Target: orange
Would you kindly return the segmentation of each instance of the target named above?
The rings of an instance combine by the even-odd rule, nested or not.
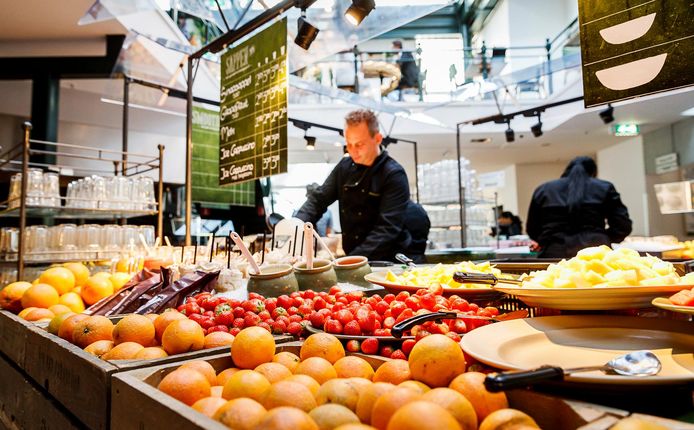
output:
[[[316,395],[316,401],[318,405],[329,403],[334,403],[343,405],[353,411],[355,411],[359,397],[359,392],[356,386],[351,383],[348,379],[337,378],[329,380],[322,385],[321,386]]]
[[[222,371],[217,374],[217,377],[216,384],[223,386],[224,386],[226,382],[232,375],[240,370],[241,369],[235,368],[230,368]]]
[[[355,423],[359,423],[359,418],[354,413],[354,412],[343,406],[338,404],[324,404],[310,411],[309,415],[316,423],[321,430],[326,429],[333,429],[343,424]]]
[[[47,309],[54,313],[53,314],[57,316],[58,315],[69,312],[74,313],[70,308],[64,305],[60,304],[55,304]]]
[[[352,385],[356,388],[360,396],[364,391],[365,389],[373,384],[373,382],[367,379],[359,377],[350,377],[346,379],[350,382],[351,386]]]
[[[227,403],[227,401],[223,399],[218,397],[214,397],[210,396],[210,397],[203,398],[195,402],[192,406],[192,408],[201,413],[211,418],[214,416],[219,408]]]
[[[237,398],[246,397],[259,401],[262,401],[266,393],[270,389],[271,383],[261,374],[251,370],[244,369],[235,373],[224,383],[223,398],[230,400]]]
[[[284,366],[278,363],[269,362],[258,365],[254,370],[262,374],[267,378],[269,382],[274,383],[292,376],[292,373]]]
[[[275,342],[271,333],[261,327],[255,326],[241,330],[235,338],[231,351],[231,355],[236,367],[244,369],[253,369],[263,363],[271,362],[275,353]]]
[[[146,347],[139,351],[134,358],[140,360],[149,360],[168,357],[168,354],[162,348],[158,347]]]
[[[115,292],[116,292],[123,288],[130,280],[132,276],[130,274],[122,272],[117,272],[110,275],[109,279],[113,286]]]
[[[24,319],[28,321],[35,321],[33,322],[48,320],[48,321],[52,320],[56,315],[48,309],[40,308],[35,308],[29,312],[24,315]]]
[[[94,342],[101,340],[112,340],[113,323],[107,318],[103,316],[89,316],[89,317],[77,323],[74,327],[72,335],[73,343],[82,348],[84,348]],[[70,320],[69,318],[66,322]]]
[[[364,390],[360,396],[357,404],[356,413],[362,423],[370,423],[371,419],[373,406],[379,397],[397,387],[393,384],[381,382],[375,382]]]
[[[59,295],[55,288],[49,285],[43,283],[39,283],[27,289],[22,296],[21,303],[23,308],[31,307],[46,308],[59,303]]]
[[[110,351],[100,357],[104,360],[110,361],[115,360],[130,360],[135,358],[137,354],[145,348],[141,344],[133,342],[124,342],[114,346]]]
[[[113,339],[115,344],[126,342],[135,342],[145,347],[155,345],[155,330],[153,322],[148,318],[142,315],[134,314],[124,316],[121,320],[117,322],[113,330]]]
[[[149,314],[145,314],[144,316],[151,320],[153,323],[159,316],[159,314],[151,313],[147,313]]]
[[[224,387],[219,385],[215,385],[211,387],[211,396],[214,397],[222,398],[223,388]]]
[[[210,363],[202,360],[195,360],[193,361],[187,362],[180,366],[180,368],[188,368],[199,372],[208,379],[211,386],[217,384],[217,379],[215,370]]]
[[[508,408],[508,402],[505,393],[501,392],[497,393],[491,393],[484,387],[485,374],[478,372],[468,372],[462,374],[457,377],[450,383],[449,388],[453,389],[461,393],[471,403],[475,410],[477,418],[480,423],[491,413],[496,410]]]
[[[203,348],[204,344],[204,333],[199,324],[191,320],[186,319],[175,321],[168,325],[163,334],[161,343],[164,350],[170,355],[199,350]]]
[[[283,365],[289,369],[293,374],[296,369],[299,363],[300,359],[297,355],[286,351],[275,354],[272,361]]]
[[[309,336],[303,343],[300,350],[300,357],[302,361],[310,357],[320,357],[326,359],[332,364],[341,358],[345,356],[345,351],[339,339],[332,335],[325,333],[319,333]]]
[[[64,267],[72,272],[74,276],[75,280],[75,286],[80,287],[85,284],[90,275],[90,271],[84,264],[76,262],[72,262],[70,263],[65,263]]]
[[[72,271],[64,267],[53,267],[44,271],[39,278],[39,282],[53,286],[60,296],[61,295],[66,293],[76,286],[76,280]]]
[[[66,306],[76,313],[80,313],[85,310],[85,306],[83,301],[81,297],[78,293],[74,292],[69,292],[62,295],[59,299],[59,303]]]
[[[396,411],[407,404],[416,400],[420,397],[419,392],[408,388],[397,388],[387,392],[378,398],[373,406],[371,418],[371,425],[380,430],[386,430],[386,429],[391,418]],[[436,427],[426,427],[429,428],[438,428]]]
[[[397,385],[411,378],[410,368],[406,360],[399,359],[395,359],[382,364],[376,371],[372,379],[375,382],[388,382]]]
[[[460,426],[454,417],[445,409],[437,404],[425,401],[415,401],[407,404],[395,412],[388,423],[387,430],[418,430],[424,428],[430,428],[440,430],[461,430]]]
[[[111,296],[114,292],[113,286],[111,282],[107,277],[95,275],[87,279],[86,283],[81,288],[81,296],[85,304],[89,306],[106,297]]]
[[[374,372],[373,368],[367,361],[362,358],[354,356],[346,356],[336,361],[333,365],[336,371],[338,378],[361,377],[370,380],[373,378]]]
[[[258,424],[256,428],[266,430],[318,430],[320,429],[307,413],[297,408],[289,407],[279,407],[267,412]]]
[[[109,352],[114,346],[113,341],[107,340],[101,340],[93,343],[89,345],[83,350],[88,353],[100,357]]]
[[[337,427],[332,430],[377,430],[373,427],[365,424],[352,423],[348,423],[350,424],[344,424]]]
[[[183,314],[174,309],[169,309],[164,312],[157,317],[154,322],[156,337],[157,341],[161,342],[162,337],[165,330],[171,322],[178,320],[185,320],[188,318]]]
[[[667,430],[671,428],[657,423],[651,420],[658,419],[654,417],[650,418],[649,417],[643,418],[633,416],[619,420],[614,426],[610,427],[610,430]],[[509,429],[514,430],[531,430],[538,427],[532,426],[524,425],[514,425]]]
[[[260,421],[265,415],[267,411],[261,404],[254,400],[249,398],[238,398],[226,402],[223,406],[218,409],[213,418],[232,429],[239,430],[253,430],[257,428]]]
[[[207,379],[198,371],[191,369],[179,368],[165,376],[158,385],[159,390],[167,394],[188,405],[192,405],[197,401],[206,397],[210,397],[211,391],[211,386]]]
[[[204,345],[203,349],[208,349],[221,347],[228,346],[230,347],[233,343],[235,337],[229,333],[225,332],[218,331],[207,334],[204,339]]]
[[[465,358],[459,344],[447,336],[440,334],[435,334],[425,337],[415,344],[408,358],[408,361],[411,373],[413,379],[423,382],[430,387],[447,387],[454,378],[465,371]]]
[[[6,285],[0,292],[0,308],[7,310],[14,313],[21,311],[22,307],[21,300],[23,295],[32,285],[31,283],[19,281],[21,282],[16,282]]]
[[[540,429],[534,419],[523,412],[515,409],[505,408],[494,411],[491,413],[484,419],[480,425],[479,430],[501,430],[514,428],[517,426],[536,428]]]
[[[447,410],[456,419],[463,430],[477,430],[478,423],[476,414],[472,405],[463,395],[456,391],[449,388],[435,388],[423,394],[421,398],[422,400],[437,404]]]
[[[36,309],[39,309],[36,307],[28,307],[26,308],[25,308],[19,312],[18,317],[24,319],[27,314]]]
[[[263,406],[269,410],[282,406],[288,406],[295,407],[304,411],[308,412],[317,406],[316,399],[308,388],[300,383],[287,381],[280,381],[271,385],[265,394],[262,400]]]
[[[89,316],[84,314],[77,314],[66,318],[60,326],[58,330],[58,336],[63,339],[73,344],[73,334],[75,326],[80,322],[85,320],[89,318]]]
[[[320,388],[320,384],[316,380],[309,376],[305,375],[297,374],[298,375],[293,375],[287,378],[286,381],[299,383],[305,386],[310,390],[314,397],[315,397],[317,393]]]
[[[81,289],[83,288],[79,287],[76,287],[72,289],[71,292],[73,292],[79,295],[80,295],[80,301],[81,299]]]
[[[309,358],[302,360],[297,367],[294,373],[297,374],[304,374],[309,376],[316,380],[320,385],[331,379],[337,378],[337,374],[330,362],[323,358],[319,357],[309,357]]]
[[[72,312],[66,312],[55,316],[50,322],[47,328],[48,332],[54,335],[58,335],[59,329],[62,324],[66,319],[76,314]]]
[[[409,380],[398,384],[398,387],[402,387],[414,389],[418,391],[422,394],[423,394],[429,391],[430,389],[427,385],[419,381]]]

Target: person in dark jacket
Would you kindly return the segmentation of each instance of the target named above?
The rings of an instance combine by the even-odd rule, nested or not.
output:
[[[366,110],[357,110],[346,115],[345,138],[347,150],[350,156],[342,159],[334,168],[324,183],[309,196],[295,216],[301,220],[315,223],[325,211],[329,205],[338,199],[343,248],[347,255],[363,255],[372,260],[393,260],[395,254],[404,251],[403,247],[408,241],[408,233],[405,228],[406,211],[410,197],[408,180],[404,169],[381,148],[382,135],[379,131],[377,118],[373,112]]]
[[[513,212],[505,211],[498,216],[497,223],[499,227],[499,235],[509,238],[512,236],[521,235],[523,230],[522,227],[522,222],[520,218],[512,213]],[[496,226],[493,226],[491,236],[496,238]]]
[[[632,223],[627,210],[613,184],[597,178],[597,165],[591,157],[577,157],[569,163],[561,178],[540,185],[533,194],[527,218],[527,232],[531,239],[538,243],[541,258],[567,258],[575,256],[579,250],[588,247],[622,242],[632,231]]]

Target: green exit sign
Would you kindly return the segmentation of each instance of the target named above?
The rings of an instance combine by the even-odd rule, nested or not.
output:
[[[614,125],[613,130],[615,136],[638,136],[640,133],[640,129],[638,124],[625,123],[627,124],[618,124]]]

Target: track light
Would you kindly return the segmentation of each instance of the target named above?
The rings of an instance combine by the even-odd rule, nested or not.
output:
[[[375,7],[375,0],[352,0],[352,3],[345,12],[345,17],[348,22],[353,25],[356,26],[360,25],[364,18],[366,18]]]
[[[507,142],[513,142],[515,139],[515,133],[513,129],[511,129],[510,124],[510,120],[508,120],[507,123],[508,127],[505,132],[505,137]]]
[[[316,137],[312,136],[309,136],[305,134],[304,137],[304,138],[306,142],[306,150],[312,151],[315,149]]]
[[[540,114],[538,113],[537,118],[538,116],[538,123],[532,126],[531,127],[530,129],[535,138],[542,136],[543,134],[542,127],[542,123],[540,118]]]
[[[302,8],[301,15],[298,19],[297,24],[297,35],[294,41],[296,44],[305,50],[308,50],[311,45],[316,38],[320,30],[311,24],[306,20],[306,10]]]
[[[614,121],[614,115],[613,117],[614,109],[611,105],[612,104],[608,104],[608,107],[604,110],[599,112],[599,115],[602,120],[605,124],[608,124]]]

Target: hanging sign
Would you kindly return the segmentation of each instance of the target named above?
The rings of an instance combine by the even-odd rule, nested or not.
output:
[[[281,173],[287,172],[287,86],[287,22],[286,17],[238,45],[229,49],[222,55],[220,109],[219,185],[234,184]]]
[[[609,1],[591,0],[579,0],[579,20],[585,106],[589,107],[694,85],[694,55],[694,8],[690,1],[642,0],[613,0]]]

